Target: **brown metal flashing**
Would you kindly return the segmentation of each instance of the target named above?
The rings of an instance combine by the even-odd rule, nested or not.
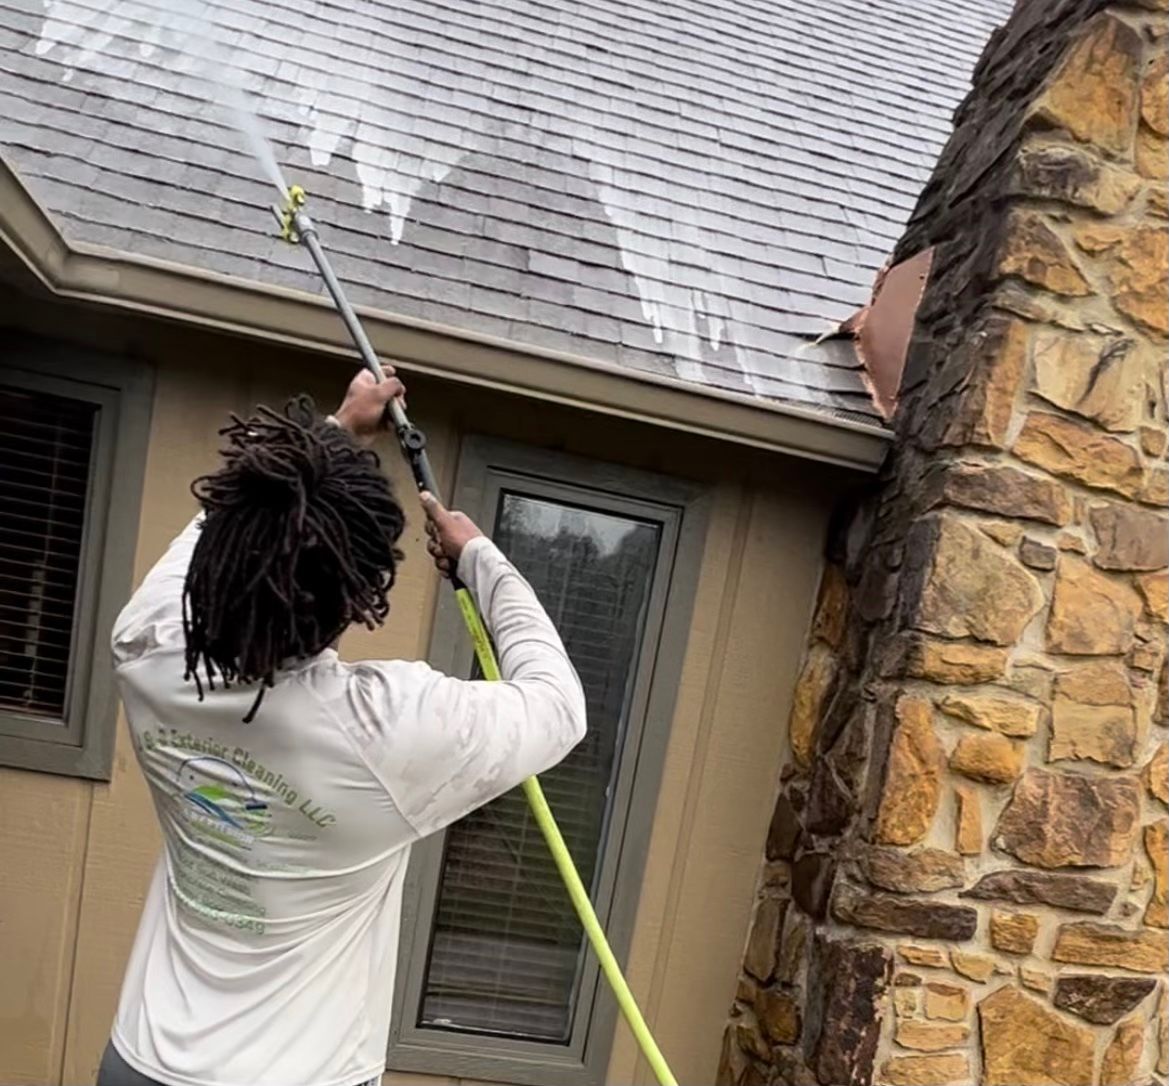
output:
[[[874,472],[881,462],[892,434],[878,425],[831,418],[817,412],[601,363],[562,352],[525,346],[460,329],[359,307],[375,350],[385,357],[400,360],[405,369],[466,384],[482,386],[750,446]],[[286,288],[232,278],[188,266],[65,240],[12,170],[0,158],[0,243],[7,245],[43,287],[57,297],[131,311],[352,359],[353,349],[331,305],[322,298]]]
[[[854,336],[857,353],[861,360],[876,405],[885,419],[889,419],[895,411],[917,310],[924,292],[932,263],[934,249],[929,248],[892,267],[885,266],[876,278],[871,303],[847,321]]]

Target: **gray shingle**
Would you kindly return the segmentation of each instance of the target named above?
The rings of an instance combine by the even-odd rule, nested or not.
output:
[[[852,354],[808,345],[864,300],[932,165],[985,38],[1009,13],[1012,0],[578,0],[368,0],[359,6],[320,0],[210,0],[218,47],[197,46],[259,95],[258,110],[290,177],[309,186],[317,224],[355,301],[655,372],[688,375],[710,385],[870,416],[874,412]],[[274,195],[221,108],[206,101],[206,87],[158,23],[171,0],[53,0],[0,0],[0,143],[69,236],[321,293],[304,254],[275,239],[265,208]]]

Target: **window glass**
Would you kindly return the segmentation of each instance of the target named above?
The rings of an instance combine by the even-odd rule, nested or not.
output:
[[[0,569],[0,709],[62,723],[66,713],[71,653],[97,405],[48,394],[0,386]]]
[[[478,810],[448,831],[419,1017],[420,1026],[563,1043],[569,1040],[583,957],[583,933],[524,797],[518,790]],[[644,632],[649,595],[659,551],[661,525],[505,489],[500,496],[492,537],[531,583],[560,632],[585,688],[589,718],[588,736],[564,761],[540,779],[586,887],[597,874]]]

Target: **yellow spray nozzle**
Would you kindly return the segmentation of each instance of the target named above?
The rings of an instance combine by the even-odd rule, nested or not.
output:
[[[291,244],[297,244],[300,239],[295,227],[296,214],[306,201],[307,195],[304,188],[298,185],[293,185],[288,188],[286,201],[283,208],[273,204],[273,209],[281,230],[281,238]]]

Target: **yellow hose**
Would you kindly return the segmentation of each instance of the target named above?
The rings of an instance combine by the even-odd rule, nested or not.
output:
[[[522,788],[537,823],[545,839],[585,933],[598,959],[601,969],[615,996],[619,1007],[640,1049],[650,1066],[660,1086],[677,1086],[677,1082],[649,1029],[613,953],[538,780],[533,776],[523,782]],[[491,643],[474,599],[466,588],[457,588],[455,595],[484,677],[490,681],[501,681],[501,675]]]

